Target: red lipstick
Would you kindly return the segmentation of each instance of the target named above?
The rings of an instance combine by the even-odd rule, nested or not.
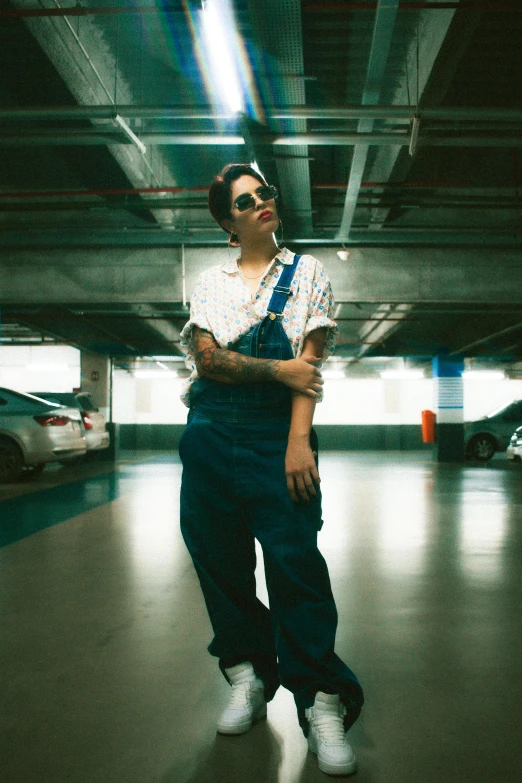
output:
[[[273,214],[270,210],[266,210],[262,212],[261,212],[258,219],[260,220],[264,220],[268,219],[273,216],[271,215]]]

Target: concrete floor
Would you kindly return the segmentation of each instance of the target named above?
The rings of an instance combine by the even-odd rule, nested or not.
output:
[[[3,547],[0,551],[0,780],[5,783],[309,783],[332,779],[320,772],[297,725],[292,696],[280,688],[265,721],[240,738],[216,736],[215,725],[229,690],[205,648],[212,636],[194,572],[178,530],[178,495],[181,469],[176,457],[133,455],[110,473],[98,466],[45,472],[37,484],[26,484],[23,492],[4,487],[0,515]],[[328,562],[340,616],[337,651],[358,674],[368,699],[361,717],[350,733],[359,761],[358,783],[511,783],[522,779],[519,745],[522,734],[522,468],[500,460],[485,466],[438,465],[423,453],[328,452],[321,456],[325,523],[319,542]],[[259,595],[267,596],[260,572]]]

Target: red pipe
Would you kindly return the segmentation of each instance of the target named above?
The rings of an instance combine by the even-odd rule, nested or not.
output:
[[[145,194],[176,193],[208,192],[209,188],[200,186],[191,188],[181,187],[172,187],[112,189],[57,191],[48,191],[0,192],[0,198],[34,198],[104,196],[138,195]],[[424,187],[428,188],[437,187],[472,187],[474,183],[470,182],[421,181],[421,182],[388,183],[376,182],[363,182],[360,188],[419,188]],[[313,190],[345,189],[348,183],[334,183],[312,185]]]
[[[411,182],[392,183],[394,182],[374,182],[370,181],[361,183],[360,188],[415,188],[452,187],[471,187],[475,184],[472,182],[429,181]],[[312,185],[312,189],[345,189],[348,183],[339,183],[337,184],[326,184]]]
[[[148,194],[193,192],[202,191],[208,192],[209,187],[196,187],[192,188],[178,187],[165,187],[151,188],[105,189],[95,190],[55,191],[41,192],[43,191],[25,192],[0,192],[0,198],[26,198],[71,197],[94,196],[125,195]]]

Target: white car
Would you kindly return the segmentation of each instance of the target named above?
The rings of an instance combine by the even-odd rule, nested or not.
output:
[[[82,432],[81,417],[77,409],[50,403],[46,400],[31,395],[0,387],[0,482],[7,482],[16,480],[25,468],[32,468],[39,472],[46,463],[85,455],[87,448],[87,444]]]
[[[513,461],[522,461],[522,426],[518,427],[511,437],[510,442],[507,449],[507,458]]]
[[[75,392],[62,392],[58,393],[50,392],[31,392],[36,396],[49,401],[49,402],[75,408],[79,411],[82,420],[83,434],[86,440],[88,453],[108,448],[110,444],[110,437],[109,433],[106,429],[106,423],[104,415],[98,409],[89,393],[85,392],[73,393]]]

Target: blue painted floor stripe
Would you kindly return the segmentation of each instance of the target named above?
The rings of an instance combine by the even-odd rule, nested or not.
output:
[[[171,454],[132,464],[126,464],[106,473],[44,489],[9,499],[0,502],[0,548],[5,547],[52,526],[62,523],[71,518],[108,503],[133,490],[138,480],[146,481],[154,465],[178,462]]]

